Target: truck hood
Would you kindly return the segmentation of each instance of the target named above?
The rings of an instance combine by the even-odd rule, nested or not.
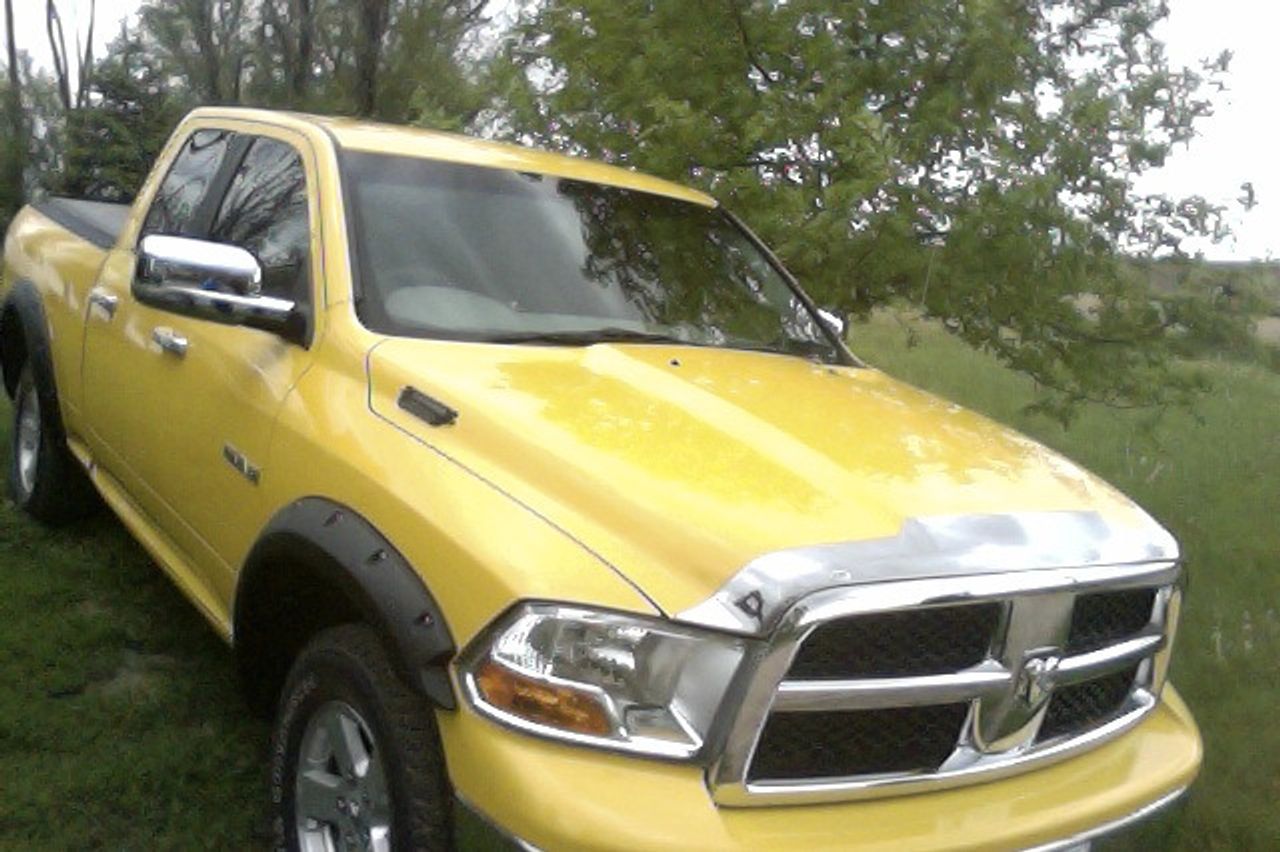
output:
[[[915,519],[1048,512],[1086,513],[1108,525],[1146,533],[1159,528],[1123,495],[1052,451],[991,421],[869,369],[822,365],[783,355],[694,347],[604,344],[585,347],[514,346],[389,338],[370,351],[371,404],[375,412],[428,446],[445,454],[547,519],[630,580],[663,611],[675,614],[707,600],[742,568],[762,554],[815,545],[892,539]],[[409,386],[458,411],[456,422],[435,427],[401,408],[397,400]]]

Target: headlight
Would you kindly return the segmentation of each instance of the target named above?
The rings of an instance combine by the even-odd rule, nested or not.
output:
[[[535,603],[518,606],[473,642],[460,661],[459,673],[468,699],[480,712],[521,729],[559,739],[627,751],[677,758],[693,757],[701,747],[747,645],[744,639],[678,625],[666,621],[565,605]]]

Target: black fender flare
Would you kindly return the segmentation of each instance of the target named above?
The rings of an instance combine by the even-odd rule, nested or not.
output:
[[[282,560],[302,564],[342,592],[364,619],[385,638],[393,659],[405,681],[442,709],[455,709],[456,702],[447,667],[456,649],[442,611],[420,576],[399,552],[374,526],[354,510],[326,498],[306,496],[281,509],[267,525],[246,560],[237,585],[233,638],[241,632],[244,598],[261,573]]]
[[[22,360],[30,362],[44,411],[55,412],[57,434],[62,435],[61,411],[58,402],[49,331],[43,304],[38,290],[29,280],[17,281],[6,296],[0,316],[0,360],[5,388],[11,399],[16,391]]]

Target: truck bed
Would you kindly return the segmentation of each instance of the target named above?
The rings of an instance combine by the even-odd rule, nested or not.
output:
[[[32,205],[37,211],[60,224],[76,235],[104,249],[113,248],[131,212],[131,205],[127,204],[93,201],[54,196]]]

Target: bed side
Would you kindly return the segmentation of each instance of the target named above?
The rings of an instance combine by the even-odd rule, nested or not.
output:
[[[0,351],[3,355],[6,390],[12,393],[18,373],[35,337],[42,334],[52,360],[52,370],[65,426],[72,432],[78,431],[81,393],[80,374],[83,334],[89,294],[115,238],[109,231],[122,225],[129,212],[125,206],[123,216],[111,209],[120,206],[53,198],[38,205],[24,207],[12,221],[5,237],[2,304],[0,316]]]

